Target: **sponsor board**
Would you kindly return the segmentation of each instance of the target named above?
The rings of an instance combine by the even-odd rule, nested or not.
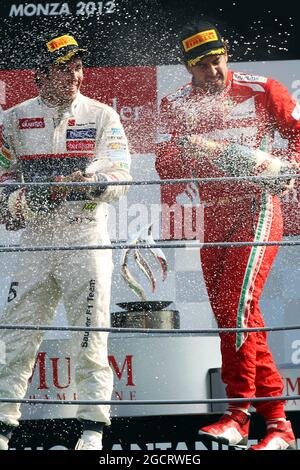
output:
[[[196,337],[170,335],[166,336],[152,335],[147,336],[136,334],[130,336],[123,334],[118,337],[114,335],[109,338],[108,360],[114,375],[114,385],[112,399],[118,401],[128,400],[132,401],[141,400],[172,400],[203,399],[207,398],[208,382],[207,369],[220,365],[219,341],[218,337],[203,337],[200,342]],[[77,400],[74,370],[74,360],[71,353],[71,341],[66,339],[44,341],[36,357],[32,375],[26,397],[33,399]],[[194,412],[204,413],[208,411],[208,405],[193,405],[113,405],[112,410],[112,416],[148,416],[176,414],[186,414]],[[72,418],[76,416],[76,406],[38,404],[34,406],[24,404],[22,408],[22,419]],[[197,371],[194,370],[195,358],[197,358]]]

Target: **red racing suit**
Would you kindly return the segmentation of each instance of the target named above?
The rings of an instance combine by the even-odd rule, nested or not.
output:
[[[190,83],[173,94],[163,98],[161,105],[161,137],[157,147],[156,168],[161,179],[198,177],[196,178],[227,176],[209,161],[204,164],[186,155],[183,159],[184,148],[178,144],[180,137],[198,133],[208,140],[232,143],[263,150],[275,154],[276,130],[289,144],[284,150],[284,157],[299,159],[300,147],[300,108],[284,87],[274,79],[229,71],[225,91],[213,97],[205,95]],[[201,251],[201,264],[210,302],[219,327],[263,327],[264,323],[259,307],[259,299],[272,264],[279,247],[251,246],[247,247],[206,248]],[[204,207],[204,242],[278,241],[282,239],[283,223],[279,198],[250,182],[225,182],[201,183],[199,187],[199,195]],[[283,383],[268,347],[265,332],[247,333],[221,333],[222,375],[228,397],[282,396]],[[284,417],[284,401],[256,403],[257,410],[268,419]],[[185,190],[185,184],[161,187],[162,202],[171,205],[175,204],[177,196]]]

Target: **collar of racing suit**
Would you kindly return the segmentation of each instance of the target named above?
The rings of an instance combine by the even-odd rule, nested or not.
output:
[[[229,93],[232,83],[233,73],[235,73],[231,70],[228,70],[225,88],[220,93],[220,95],[224,97]],[[209,95],[200,88],[202,87],[195,87],[191,81],[191,87],[192,85],[193,89],[190,96],[192,97],[194,96],[201,97],[201,96],[205,97],[209,97]]]
[[[76,96],[71,105],[67,106],[59,107],[61,106],[52,106],[44,99],[40,96],[39,99],[40,104],[43,108],[44,114],[51,118],[58,123],[63,119],[66,118],[70,118],[68,117],[74,116],[76,109],[80,102],[82,98],[82,94],[78,91]]]

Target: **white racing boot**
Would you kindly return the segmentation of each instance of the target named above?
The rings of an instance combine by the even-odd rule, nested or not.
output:
[[[217,422],[201,428],[197,433],[201,436],[220,443],[235,447],[246,448],[248,439],[249,427],[250,422],[248,413],[237,409],[229,409]]]
[[[9,439],[5,436],[0,434],[0,450],[8,450],[8,445]]]
[[[101,433],[94,431],[84,431],[78,441],[75,447],[75,450],[102,450],[102,433]]]
[[[252,446],[247,450],[264,450],[262,451],[271,450],[296,450],[297,448],[296,439],[292,429],[290,421],[283,420],[271,420],[267,422],[267,431],[266,436],[257,444]]]

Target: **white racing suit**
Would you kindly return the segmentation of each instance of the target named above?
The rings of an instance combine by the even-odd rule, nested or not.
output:
[[[129,181],[130,158],[126,136],[117,114],[112,108],[78,93],[70,108],[62,111],[47,107],[39,97],[27,101],[5,112],[2,153],[0,158],[2,181],[52,181],[58,175],[68,175],[79,169],[84,174],[95,174],[98,181]],[[112,266],[112,250],[25,252],[17,255],[17,269],[12,278],[4,314],[0,323],[46,325],[51,324],[59,300],[63,299],[69,326],[108,327]],[[54,207],[47,210],[30,211],[31,218],[22,217],[19,197],[19,207],[12,207],[17,198],[11,195],[8,200],[8,218],[22,219],[26,226],[21,237],[21,246],[54,245],[96,245],[110,243],[107,228],[107,202],[116,200],[127,192],[128,186],[109,186],[99,191],[89,188],[85,191],[76,188]],[[113,380],[107,357],[107,332],[73,332],[72,341],[78,400],[111,400]],[[25,396],[28,382],[43,335],[41,331],[22,331],[16,330],[0,330],[0,340],[5,342],[6,364],[0,364],[0,397],[21,398]],[[78,406],[77,415],[79,419],[86,419],[110,424],[109,406],[94,405]],[[13,403],[0,403],[0,422],[16,427],[20,416],[20,405]],[[2,194],[7,189],[0,188]]]

